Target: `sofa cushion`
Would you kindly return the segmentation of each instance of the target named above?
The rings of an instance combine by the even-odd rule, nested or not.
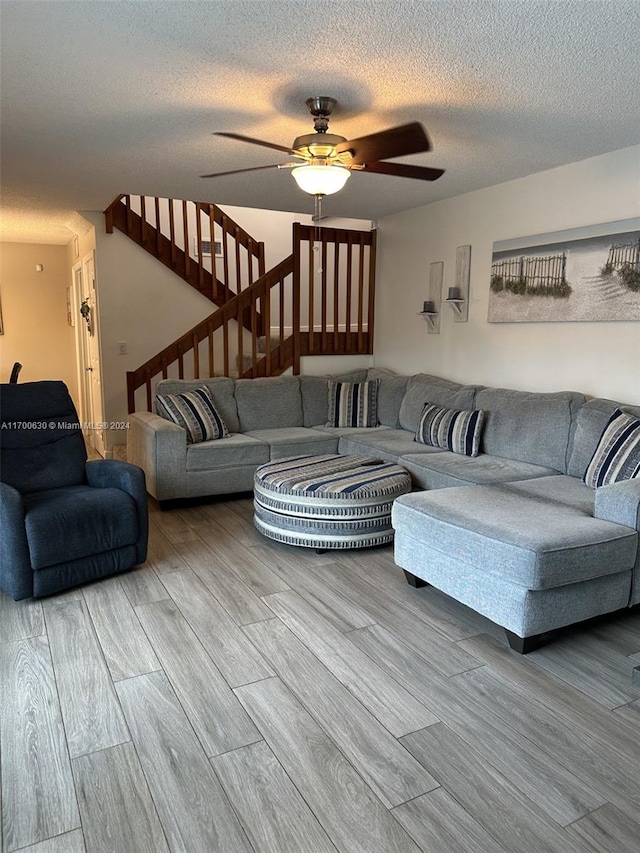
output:
[[[353,382],[359,382],[367,380],[367,370],[363,368],[335,375],[324,375],[320,376],[304,375],[299,376],[303,410],[304,427],[324,426],[328,419],[328,384],[330,380]]]
[[[303,415],[299,381],[297,376],[280,376],[251,379],[241,379],[236,381],[235,394],[241,433],[245,433],[251,430],[298,426],[303,426]]]
[[[580,409],[577,415],[577,421],[568,468],[568,474],[582,479],[591,460],[607,423],[617,408],[640,419],[640,406],[633,406],[602,398],[595,398],[586,402]]]
[[[359,383],[342,382],[330,380],[328,384],[328,415],[327,426],[340,427],[376,427],[378,423],[377,410],[378,380],[367,381]]]
[[[417,442],[424,444],[442,448],[458,454],[473,457],[478,455],[484,415],[483,410],[473,410],[467,411],[453,410],[427,403],[424,408],[419,422],[415,437]]]
[[[396,430],[387,428],[382,430],[362,430],[350,432],[340,438],[338,446],[339,452],[344,455],[356,455],[367,456],[395,462],[403,455],[409,453],[440,454],[444,452],[442,449],[420,444],[415,441],[413,433],[400,429]]]
[[[522,462],[484,454],[474,457],[469,457],[448,452],[430,454],[420,453],[405,454],[399,458],[398,463],[404,467],[411,473],[414,484],[423,489],[436,489],[475,484],[487,484],[518,481],[558,474],[554,469]]]
[[[403,496],[394,503],[392,519],[394,529],[408,532],[413,540],[453,558],[458,562],[476,567],[481,573],[532,589],[546,589],[629,570],[634,566],[638,534],[628,527],[593,517],[594,492],[575,478],[559,475],[516,483],[482,486],[468,486],[415,493]]]
[[[409,377],[396,374],[392,371],[382,368],[368,368],[366,380],[379,380],[377,408],[379,424],[395,428],[400,427],[400,409],[405,395]]]
[[[258,465],[270,460],[269,447],[266,443],[242,434],[232,434],[223,441],[209,441],[187,446],[186,463],[186,472],[210,471],[249,465]]]
[[[476,393],[476,386],[464,386],[448,380],[425,374],[418,374],[409,378],[399,414],[399,424],[401,428],[415,433],[424,407],[427,402],[454,409],[474,409],[474,400]]]
[[[227,426],[216,408],[211,395],[207,388],[203,387],[181,394],[164,394],[156,396],[156,409],[159,415],[175,423],[186,431],[188,445],[207,440],[216,440],[229,436]]]
[[[138,540],[138,528],[135,501],[130,495],[118,488],[94,488],[83,484],[36,492],[23,496],[25,511],[25,524],[32,566],[36,570],[133,545]]]
[[[485,422],[480,450],[489,454],[548,467],[563,473],[567,472],[568,452],[577,413],[584,400],[583,396],[574,392],[540,393],[494,388],[483,388],[476,393],[475,407],[485,411]]]
[[[312,455],[320,455],[336,453],[338,442],[338,436],[320,432],[314,429],[302,427],[283,428],[249,431],[246,435],[266,443],[270,449],[270,460],[279,459],[289,456],[305,454]]]
[[[191,391],[201,387],[206,387],[209,391],[216,407],[230,432],[235,433],[240,430],[235,399],[235,381],[228,377],[211,377],[202,379],[186,380],[176,380],[172,379],[162,380],[156,386],[156,394],[179,394]]]
[[[640,420],[616,408],[604,430],[585,474],[585,483],[592,488],[596,488],[617,482],[640,477]]]

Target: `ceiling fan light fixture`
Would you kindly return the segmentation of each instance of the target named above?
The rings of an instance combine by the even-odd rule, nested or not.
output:
[[[330,195],[342,190],[350,176],[350,171],[343,166],[335,164],[328,165],[301,165],[294,168],[291,173],[300,189],[311,195]]]

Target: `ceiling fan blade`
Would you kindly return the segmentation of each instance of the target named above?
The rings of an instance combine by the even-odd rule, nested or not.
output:
[[[431,150],[430,142],[422,125],[418,121],[338,144],[337,148],[338,154],[349,150],[353,152],[353,158],[351,162],[357,165],[415,153],[423,152]]]
[[[284,152],[289,154],[293,153],[291,148],[246,136],[238,134],[226,132],[215,132],[211,135],[216,135],[265,147]]]
[[[419,166],[414,166],[409,164],[378,162],[367,162],[361,171],[389,175],[397,177],[402,177],[428,181],[435,181],[443,175],[445,170]]]
[[[282,164],[270,164],[266,165],[246,168],[215,173],[203,175],[199,176],[202,178],[213,178],[223,176],[255,171],[260,170],[277,168],[281,168]]]

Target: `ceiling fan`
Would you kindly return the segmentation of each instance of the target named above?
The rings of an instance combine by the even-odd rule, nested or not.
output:
[[[351,140],[328,132],[329,118],[337,102],[333,97],[319,96],[306,99],[306,104],[313,117],[315,132],[296,137],[291,147],[282,146],[277,144],[234,133],[218,132],[213,134],[281,151],[296,158],[295,162],[272,164],[209,174],[200,177],[209,178],[260,170],[289,168],[299,187],[304,191],[316,197],[316,203],[320,198],[342,190],[352,171],[369,172],[399,177],[430,181],[437,180],[445,170],[406,164],[383,162],[391,158],[431,150],[431,145],[422,125],[417,121]]]

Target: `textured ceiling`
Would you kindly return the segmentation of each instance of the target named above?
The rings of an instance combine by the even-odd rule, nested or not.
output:
[[[313,131],[304,102],[310,95],[331,95],[340,101],[329,130],[351,138],[417,119],[427,127],[434,151],[405,158],[406,162],[447,169],[435,184],[371,174],[353,174],[344,191],[325,201],[326,214],[373,219],[640,142],[640,2],[636,0],[571,0],[538,2],[467,0],[356,0],[209,0],[203,2],[1,1],[2,61],[1,120],[2,240],[66,243],[77,226],[76,210],[101,210],[118,194],[127,192],[310,213],[313,200],[298,190],[288,172],[273,170],[212,180],[199,179],[201,173],[282,162],[278,152],[212,136],[213,131],[233,131],[290,146],[295,136]]]

